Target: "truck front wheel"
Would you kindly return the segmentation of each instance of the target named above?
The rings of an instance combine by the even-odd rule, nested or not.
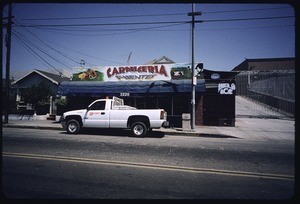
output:
[[[132,124],[131,127],[131,131],[132,135],[136,137],[140,137],[144,136],[147,132],[147,128],[145,124],[142,122],[136,122]]]
[[[68,121],[66,125],[66,129],[69,134],[76,134],[80,131],[81,127],[79,122],[77,120],[73,119],[72,119]]]

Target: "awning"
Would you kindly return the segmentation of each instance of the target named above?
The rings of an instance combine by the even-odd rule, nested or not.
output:
[[[96,82],[84,81],[86,82],[78,81],[65,81],[61,83],[58,87],[58,95],[65,96],[85,96],[98,97],[103,95],[110,96],[114,95],[118,96],[122,93],[128,93],[132,96],[139,95],[152,94],[165,93],[163,94],[184,93],[188,93],[192,91],[191,80],[185,80],[156,81],[131,81],[109,82],[101,82],[103,81]],[[205,92],[205,81],[202,79],[198,79],[195,89],[196,92]]]

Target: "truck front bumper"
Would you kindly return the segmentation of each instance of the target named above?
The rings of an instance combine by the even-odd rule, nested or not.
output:
[[[64,118],[62,117],[64,116],[61,116],[59,121],[57,122],[60,122],[63,128],[65,129],[66,125],[66,122]]]

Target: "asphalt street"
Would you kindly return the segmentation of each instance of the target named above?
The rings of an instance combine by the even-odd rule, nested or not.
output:
[[[294,141],[288,140],[252,140],[233,138],[187,137],[153,135],[146,138],[134,138],[123,135],[102,135],[96,132],[77,135],[68,135],[64,131],[56,130],[22,129],[3,128],[3,148],[2,152],[3,166],[3,191],[5,198],[64,198],[105,199],[109,198],[118,199],[137,199],[141,198],[178,199],[287,199],[294,197],[295,171],[295,158]]]

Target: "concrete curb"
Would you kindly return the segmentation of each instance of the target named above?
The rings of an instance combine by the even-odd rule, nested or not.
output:
[[[59,127],[43,126],[26,125],[21,125],[7,124],[2,124],[2,127],[15,128],[33,129],[40,129],[55,130],[63,130],[62,126],[61,128]]]
[[[229,138],[242,139],[233,136],[222,134],[205,133],[201,133],[192,131],[188,131],[174,130],[170,131],[170,129],[162,129],[158,130],[154,130],[154,131],[158,131],[164,133],[165,135],[184,136],[206,137],[215,138]],[[24,125],[6,124],[2,124],[2,127],[13,128],[33,129],[50,130],[59,130],[63,131],[65,130],[61,127],[46,126],[30,125]]]
[[[33,125],[24,125],[6,124],[2,124],[3,127],[14,128],[34,129],[39,129],[56,130],[65,130],[61,127],[43,126]],[[169,135],[192,135],[196,136],[200,134],[196,132],[175,131],[177,130],[173,131],[175,132],[171,131],[164,131],[164,129],[161,129],[157,131],[159,131]]]

